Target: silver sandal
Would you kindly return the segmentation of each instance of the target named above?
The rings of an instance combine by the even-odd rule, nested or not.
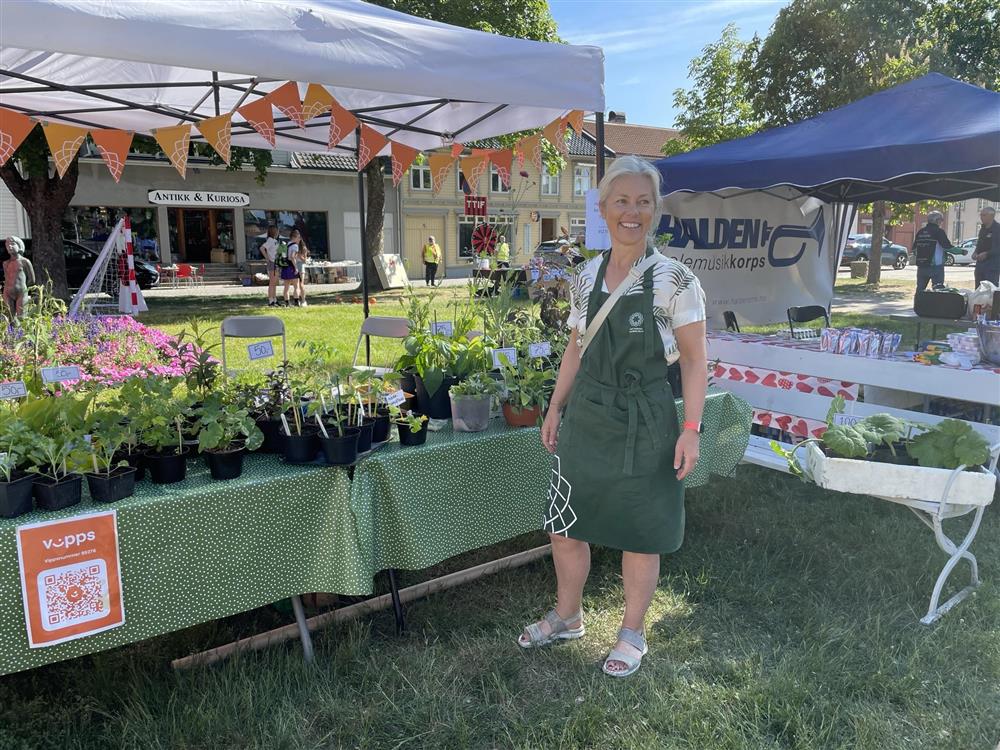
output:
[[[648,647],[644,635],[637,631],[624,627],[619,630],[618,639],[632,646],[641,652],[638,658],[624,652],[616,648],[611,651],[603,663],[602,670],[605,674],[614,677],[626,677],[632,675],[639,669],[642,659],[648,652]],[[610,670],[608,664],[612,661],[617,661],[625,664],[627,668],[623,670]]]
[[[542,622],[548,623],[551,630],[548,634],[542,632],[539,622],[533,623],[527,626],[517,640],[518,645],[525,649],[545,646],[559,640],[572,640],[584,637],[585,631],[582,621],[582,611],[579,611],[569,618],[563,620],[553,608],[545,617]],[[570,623],[580,619],[581,625],[576,628],[571,628]],[[527,635],[527,642],[521,639]]]

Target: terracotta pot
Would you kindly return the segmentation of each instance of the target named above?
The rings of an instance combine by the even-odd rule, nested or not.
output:
[[[520,409],[513,407],[510,403],[505,402],[502,408],[504,417],[508,425],[514,427],[529,427],[537,425],[541,411],[540,407],[536,406],[528,409]]]

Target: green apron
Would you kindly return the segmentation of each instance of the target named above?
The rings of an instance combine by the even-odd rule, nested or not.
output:
[[[679,431],[674,399],[667,377],[668,366],[653,307],[653,267],[644,272],[642,294],[624,295],[617,302],[583,356],[562,421],[544,522],[545,530],[571,538],[632,552],[665,553],[676,551],[682,544],[684,524],[684,488],[673,467],[674,450]],[[600,266],[588,306],[588,326],[609,295],[603,288],[610,251]]]

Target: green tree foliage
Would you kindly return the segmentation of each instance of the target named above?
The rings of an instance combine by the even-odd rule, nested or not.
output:
[[[943,2],[932,2],[919,22],[920,30],[928,40],[928,58],[929,68],[993,90],[1000,90],[1000,7],[995,0],[947,0]]]
[[[453,25],[511,37],[549,42],[559,42],[556,23],[552,17],[547,0],[373,0],[374,4],[412,15]]]
[[[747,50],[749,45],[739,39],[737,26],[730,24],[725,27],[719,40],[704,47],[701,54],[691,61],[688,72],[695,85],[690,89],[675,89],[673,96],[674,105],[680,112],[673,123],[681,132],[680,136],[666,142],[661,151],[668,156],[745,136],[757,131],[761,124],[754,114],[749,96],[748,79],[749,74]]]

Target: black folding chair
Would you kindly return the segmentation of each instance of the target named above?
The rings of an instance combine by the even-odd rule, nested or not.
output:
[[[820,332],[815,328],[795,328],[795,324],[805,324],[821,318],[825,321],[825,327],[830,327],[830,318],[827,309],[819,305],[811,305],[798,307],[794,306],[787,309],[787,315],[791,336],[795,338],[807,338],[818,337]]]
[[[723,317],[726,330],[732,332],[740,333],[740,329],[737,318],[734,312],[728,310],[723,312]]]

